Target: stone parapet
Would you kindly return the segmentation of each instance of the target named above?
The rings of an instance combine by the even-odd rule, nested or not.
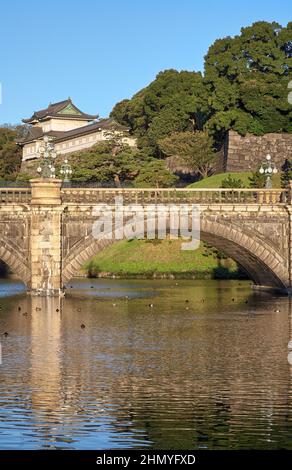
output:
[[[31,205],[53,206],[61,204],[61,190],[62,180],[58,179],[50,179],[40,178],[38,179],[34,179],[30,180],[31,188]]]

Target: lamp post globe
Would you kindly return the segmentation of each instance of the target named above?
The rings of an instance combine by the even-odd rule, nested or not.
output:
[[[264,161],[263,160],[259,169],[259,173],[263,175],[266,179],[265,184],[265,188],[268,189],[272,189],[272,182],[271,175],[276,174],[278,171],[275,164],[272,162],[272,158],[270,154],[267,154]]]

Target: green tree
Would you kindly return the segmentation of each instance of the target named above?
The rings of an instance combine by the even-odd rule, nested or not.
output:
[[[72,176],[72,181],[89,182],[106,182],[112,179],[113,176],[108,163],[112,159],[111,146],[106,142],[94,146],[87,149],[72,153],[68,155],[68,160],[71,165],[73,171]],[[58,156],[56,163],[57,173],[62,162],[62,158]]]
[[[12,127],[2,127],[0,130],[0,178],[6,180],[15,180],[17,174],[20,169],[22,152],[19,146],[15,142],[17,135],[17,130]]]
[[[172,185],[176,180],[165,167],[164,162],[151,157],[147,153],[124,144],[118,148],[118,142],[113,140],[108,140],[82,151],[72,153],[68,155],[68,159],[73,171],[72,176],[72,181],[95,183],[103,183],[114,186],[131,185],[137,184],[143,187],[143,181],[151,186],[150,181],[150,176],[148,182],[146,174],[150,175],[151,172],[156,172],[155,186]],[[60,156],[57,160],[57,175],[63,159]],[[144,176],[137,180],[137,178],[142,171]]]
[[[133,134],[138,138],[138,143],[139,147],[148,148],[156,155],[158,155],[157,141],[173,132],[186,131],[191,131],[202,128],[209,114],[209,110],[206,91],[203,82],[201,73],[183,71],[179,72],[175,70],[167,70],[158,74],[155,80],[146,87],[133,96],[131,100],[124,100],[116,105],[111,112],[111,116],[121,124],[128,126]]]
[[[216,136],[217,141],[221,140],[226,130],[231,129],[235,130],[242,134],[249,132],[256,134],[261,134],[269,132],[291,132],[292,128],[291,111],[287,99],[287,84],[291,80],[292,62],[291,52],[292,48],[292,22],[288,23],[287,27],[283,27],[277,23],[261,21],[241,29],[241,35],[216,40],[209,49],[205,59],[205,71],[204,82],[208,90],[212,115],[206,126],[209,131]]]
[[[282,167],[281,180],[281,187],[284,188],[288,188],[289,186],[289,181],[292,180],[292,161],[287,159]]]
[[[157,188],[170,187],[174,186],[178,179],[175,175],[173,175],[170,171],[166,169],[164,162],[161,160],[154,159],[143,166],[139,172],[139,175],[135,178],[134,182],[134,186],[138,188],[145,188],[150,187]]]
[[[240,178],[236,178],[232,177],[233,176],[229,174],[228,177],[222,180],[222,188],[242,188],[243,186],[243,182]]]
[[[254,171],[250,177],[249,176],[250,187],[255,188],[265,188],[266,179],[265,176],[258,171],[255,172]]]
[[[197,173],[203,178],[207,177],[211,169],[214,158],[213,145],[212,138],[204,131],[191,132],[180,132],[174,133],[164,139],[158,141],[159,148],[166,156],[174,158],[177,162],[178,165],[184,166],[189,169],[190,172]]]

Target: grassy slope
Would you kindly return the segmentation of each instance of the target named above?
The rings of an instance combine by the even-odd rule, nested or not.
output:
[[[243,172],[241,173],[223,173],[214,175],[194,183],[193,183],[187,187],[192,188],[218,188],[222,187],[222,181],[228,177],[230,174],[233,178],[242,180],[245,188],[250,187],[249,180],[249,176],[251,176],[251,172]],[[278,172],[273,178],[273,186],[276,188],[280,188],[280,175]]]
[[[191,251],[181,250],[181,240],[135,240],[130,241],[124,240],[116,243],[97,254],[86,266],[84,270],[95,277],[101,273],[109,273],[122,276],[132,276],[136,275],[145,276],[162,276],[168,274],[192,276],[200,278],[205,277],[237,277],[238,272],[236,263],[228,259],[218,260],[215,250],[205,246],[202,242],[198,250]]]

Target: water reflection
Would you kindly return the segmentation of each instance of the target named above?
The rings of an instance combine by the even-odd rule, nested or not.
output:
[[[252,292],[248,283],[234,281],[96,281],[84,280],[71,282],[70,295],[64,299],[46,299],[23,296],[0,298],[0,332],[8,331],[9,335],[1,340],[3,352],[3,363],[0,367],[0,448],[107,448],[140,447],[184,449],[213,448],[291,448],[291,366],[287,361],[287,344],[292,338],[290,300]]]

